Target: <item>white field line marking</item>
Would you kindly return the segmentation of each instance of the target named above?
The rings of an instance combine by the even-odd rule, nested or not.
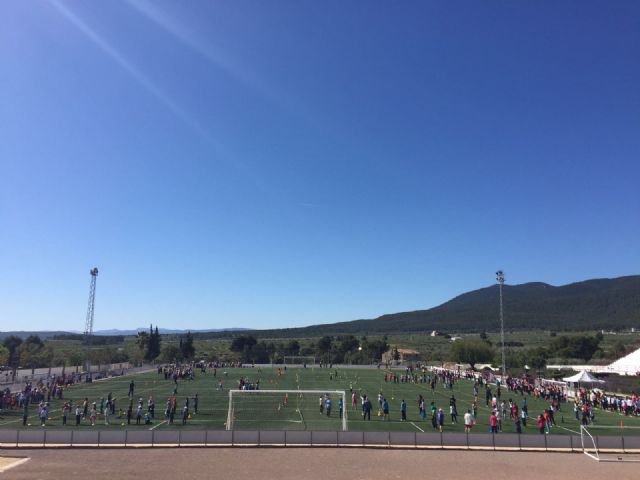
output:
[[[6,425],[12,423],[21,422],[22,420],[22,418],[17,419],[4,422],[0,422],[0,425]],[[39,419],[38,420],[39,422]]]
[[[424,430],[418,426],[413,422],[410,422],[411,424],[412,425],[418,429],[419,431],[424,432]]]
[[[165,420],[161,422],[150,428],[149,429],[150,431],[153,430],[158,427],[168,422],[168,420]]]
[[[8,470],[15,467],[20,465],[26,462],[31,458],[27,457],[15,461],[15,462],[4,467],[0,468],[0,473],[3,473]]]
[[[581,433],[577,431],[566,428],[561,426],[557,426],[557,427],[565,430],[578,435],[581,435]]]

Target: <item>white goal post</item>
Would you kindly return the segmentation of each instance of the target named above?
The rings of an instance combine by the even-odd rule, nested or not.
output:
[[[283,356],[283,361],[284,365],[300,365],[304,364],[315,365],[316,361],[316,356]]]
[[[299,429],[305,429],[320,425],[321,430],[332,425],[343,431],[348,431],[347,404],[346,392],[342,390],[229,390],[227,421],[225,425],[226,430],[234,430],[238,421],[238,416],[241,416],[245,425],[254,422],[259,426],[263,423],[271,421],[285,426],[288,421]],[[331,406],[332,416],[326,415],[326,403],[327,399],[331,400]],[[324,413],[320,412],[320,420],[318,414],[321,399],[322,399]],[[340,416],[339,403],[340,398],[342,402],[342,411]],[[283,417],[290,414],[290,418]]]
[[[598,449],[598,443],[589,430],[605,429],[609,430],[618,427],[589,425],[589,429],[583,425],[580,426],[581,445],[584,454],[599,462],[621,462],[640,463],[640,458],[635,455],[628,455],[621,452],[604,454]],[[640,427],[625,426],[618,428],[622,429],[639,429]]]

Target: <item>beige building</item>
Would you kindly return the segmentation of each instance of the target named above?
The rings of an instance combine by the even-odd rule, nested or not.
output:
[[[399,358],[396,362],[394,359],[394,352],[395,348],[392,348],[382,354],[382,363],[397,364],[402,364],[408,362],[414,362],[420,359],[420,354],[418,351],[411,349],[398,348],[397,350]]]

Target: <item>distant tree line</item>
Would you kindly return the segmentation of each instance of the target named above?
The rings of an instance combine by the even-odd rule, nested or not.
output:
[[[346,364],[369,364],[379,362],[383,353],[389,349],[386,336],[380,339],[370,339],[366,337],[359,339],[352,335],[332,336],[326,335],[321,337],[316,341],[303,346],[297,339],[281,342],[256,339],[253,335],[238,335],[231,342],[230,349],[239,355],[241,361],[247,363],[281,363],[284,356],[315,356],[317,361],[321,361],[325,363]]]
[[[110,345],[118,343],[122,343],[126,340],[124,335],[92,335],[91,340],[91,344],[96,346],[101,345]],[[49,337],[53,340],[69,340],[84,341],[84,334],[59,334]]]
[[[604,336],[600,333],[594,335],[570,335],[554,336],[547,347],[538,347],[525,349],[515,352],[511,348],[506,348],[505,361],[507,369],[522,369],[526,367],[537,370],[544,369],[549,358],[559,358],[567,361],[576,360],[588,362],[600,351],[600,345]],[[492,345],[485,334],[479,338],[469,337],[454,341],[451,348],[451,358],[460,363],[468,363],[473,370],[480,363],[491,363],[495,366],[502,366],[502,357],[500,345]],[[619,343],[613,346],[616,353],[622,353],[626,350]],[[510,342],[514,344],[523,345],[519,342]],[[506,341],[505,347],[509,346]]]

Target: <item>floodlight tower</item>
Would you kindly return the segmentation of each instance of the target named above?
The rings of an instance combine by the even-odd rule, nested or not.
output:
[[[505,348],[504,329],[503,304],[503,287],[505,280],[505,276],[503,270],[498,270],[496,273],[496,278],[499,288],[500,315],[501,331],[501,347],[502,369],[502,383],[504,383],[506,378]]]
[[[94,268],[90,270],[91,279],[90,284],[90,288],[84,335],[84,338],[86,346],[86,361],[87,369],[90,378],[90,370],[89,349],[93,333],[94,315],[96,285],[98,269],[94,267]]]

